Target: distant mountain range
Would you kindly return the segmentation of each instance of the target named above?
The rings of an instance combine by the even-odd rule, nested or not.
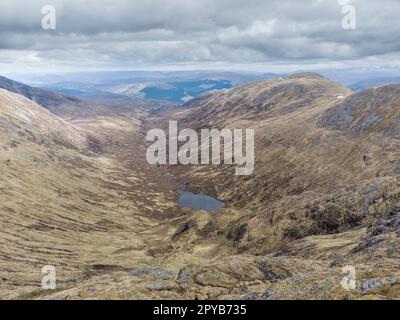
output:
[[[135,99],[160,100],[165,100],[177,103],[183,103],[201,94],[209,91],[229,88],[255,80],[278,77],[274,74],[241,73],[231,72],[194,72],[190,71],[172,72],[146,72],[112,72],[78,73],[56,75],[40,76],[14,75],[14,78],[53,92],[71,95],[88,101],[94,97],[111,98],[120,98],[127,97]]]
[[[332,69],[318,70],[318,73],[327,77],[332,80],[340,83],[350,88],[355,91],[359,91],[374,87],[383,86],[389,84],[400,83],[400,68],[383,68],[365,67],[363,68]]]
[[[89,72],[39,75],[27,74],[14,74],[9,76],[13,79],[26,83],[35,87],[85,100],[110,100],[121,99],[170,101],[172,103],[182,104],[209,91],[225,89],[259,80],[272,79],[287,75],[274,73],[252,72],[199,71],[171,71],[167,72],[149,71],[107,71],[103,72]],[[326,69],[316,71],[321,75],[345,85],[355,91],[359,91],[373,87],[400,82],[399,69],[350,68],[346,69]]]

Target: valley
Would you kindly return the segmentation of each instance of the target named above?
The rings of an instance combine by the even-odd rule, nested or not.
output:
[[[43,93],[13,85],[0,90],[0,179],[0,298],[67,299],[320,299],[396,298],[400,297],[400,210],[398,121],[400,101],[400,88],[396,85],[354,93],[349,89],[322,76],[307,73],[274,79],[260,80],[229,89],[206,93],[180,107],[154,111],[144,103],[123,100],[95,103],[64,100],[64,95],[43,99]],[[169,120],[177,120],[180,128],[255,128],[255,170],[251,176],[234,176],[235,165],[189,166],[175,165],[149,165],[146,160],[145,134],[152,128],[167,128]],[[183,184],[186,191],[211,196],[223,202],[225,206],[214,212],[198,211],[179,206],[179,194]],[[57,271],[57,289],[52,292],[40,289],[43,265],[53,265]],[[347,291],[341,286],[343,267],[351,265],[357,270],[357,288]]]

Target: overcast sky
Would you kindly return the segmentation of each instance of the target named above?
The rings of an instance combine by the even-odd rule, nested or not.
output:
[[[383,66],[400,65],[400,48],[400,0],[349,0],[356,8],[356,30],[344,30],[341,23],[344,15],[338,0],[111,0],[0,0],[0,73],[17,72],[131,69],[248,69],[268,72],[289,69],[304,69],[310,67],[373,65]],[[49,4],[56,8],[57,30],[43,30],[41,26],[41,7]]]

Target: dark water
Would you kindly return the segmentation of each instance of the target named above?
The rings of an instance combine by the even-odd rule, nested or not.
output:
[[[196,194],[189,192],[181,190],[178,204],[182,208],[186,207],[190,208],[194,210],[203,210],[208,212],[212,212],[216,211],[221,208],[224,207],[224,203],[212,197],[206,195]]]

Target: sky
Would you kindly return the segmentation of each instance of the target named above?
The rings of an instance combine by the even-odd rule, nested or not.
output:
[[[221,69],[271,72],[315,68],[339,68],[359,66],[400,67],[400,0],[394,0],[227,0],[19,0],[0,0],[0,73],[117,70],[154,70]],[[46,30],[42,29],[42,20],[45,16],[41,11],[44,5],[52,5],[56,11],[56,30]],[[354,30],[343,29],[342,21],[347,15],[346,8],[349,4],[355,9],[356,25]]]

